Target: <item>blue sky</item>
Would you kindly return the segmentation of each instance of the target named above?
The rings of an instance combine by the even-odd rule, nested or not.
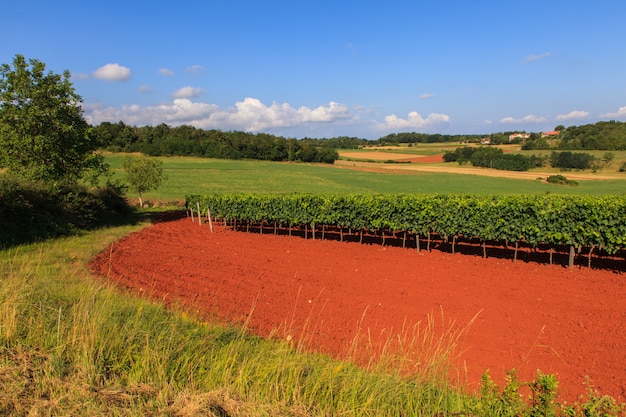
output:
[[[626,121],[626,6],[625,0],[457,1],[261,1],[116,1],[101,2],[60,0],[5,3],[0,20],[0,63],[11,63],[16,53],[42,61],[54,72],[70,71],[75,89],[82,96],[86,119],[93,124],[121,121],[138,126],[166,123],[171,126],[186,124],[205,129],[238,130],[270,133],[293,138],[351,136],[373,139],[395,132],[474,134],[521,130],[532,132],[551,130],[558,125],[579,125],[604,120]]]

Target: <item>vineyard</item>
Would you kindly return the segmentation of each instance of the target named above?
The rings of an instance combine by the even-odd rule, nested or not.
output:
[[[404,246],[410,245],[419,251],[425,246],[428,251],[433,241],[446,242],[453,253],[459,243],[472,243],[481,247],[483,257],[487,257],[487,247],[501,247],[510,250],[515,261],[520,248],[547,251],[551,264],[553,253],[568,252],[568,266],[573,266],[577,255],[586,255],[588,267],[593,256],[622,258],[626,242],[626,196],[588,197],[584,196],[528,195],[485,196],[467,195],[403,195],[335,194],[329,195],[307,194],[232,194],[193,195],[187,196],[186,203],[191,215],[201,216],[212,222],[218,219],[236,228],[255,229],[262,233],[267,230],[305,233],[304,237],[327,238],[330,234],[340,239],[357,236],[360,241],[374,237],[384,245],[387,239],[398,241]]]

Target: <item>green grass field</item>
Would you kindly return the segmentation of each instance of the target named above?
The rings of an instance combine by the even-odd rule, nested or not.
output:
[[[471,175],[415,172],[407,173],[380,173],[352,170],[333,166],[242,160],[224,160],[183,157],[161,158],[167,179],[159,189],[145,195],[145,199],[174,200],[181,200],[188,194],[198,194],[230,192],[255,193],[294,192],[327,193],[447,193],[498,194],[540,194],[545,193],[587,195],[625,194],[626,190],[626,176],[621,180],[607,180],[579,181],[579,187],[570,187],[547,184],[536,180],[527,180]],[[120,155],[108,155],[107,160],[115,171],[116,177],[123,178]]]

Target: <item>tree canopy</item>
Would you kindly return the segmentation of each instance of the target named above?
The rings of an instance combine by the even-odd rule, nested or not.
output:
[[[23,55],[16,55],[12,66],[3,63],[0,67],[0,164],[16,175],[32,180],[50,182],[68,181],[72,182],[81,178],[88,169],[100,169],[104,167],[102,156],[94,154],[98,144],[90,133],[91,127],[84,119],[81,105],[82,99],[75,91],[71,82],[69,70],[61,75],[45,71],[45,64],[35,59],[26,60]]]
[[[122,163],[123,168],[126,172],[126,178],[130,189],[138,194],[140,207],[143,207],[143,193],[157,189],[166,178],[163,175],[162,161],[144,156],[137,157],[127,156]]]

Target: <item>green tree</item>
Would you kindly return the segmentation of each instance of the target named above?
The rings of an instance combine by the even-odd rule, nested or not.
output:
[[[144,156],[138,157],[129,156],[123,159],[122,165],[126,173],[126,178],[130,189],[138,194],[140,207],[143,207],[143,193],[157,189],[166,178],[163,173],[162,161],[154,158],[149,158]]]
[[[68,70],[61,75],[45,71],[45,64],[37,60],[27,60],[21,55],[16,55],[13,62],[13,67],[7,64],[0,65],[0,164],[16,175],[32,180],[56,183],[61,181],[74,182],[84,176],[88,170],[98,173],[103,173],[106,167],[102,155],[94,153],[98,143],[90,133],[90,126],[84,119],[81,105],[82,99],[75,91],[70,80],[70,74]]]

